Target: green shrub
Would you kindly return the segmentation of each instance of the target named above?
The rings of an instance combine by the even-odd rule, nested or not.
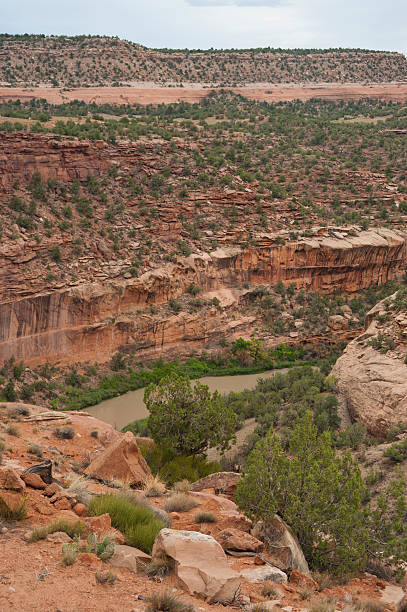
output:
[[[59,519],[47,525],[35,528],[32,532],[30,538],[30,542],[35,542],[46,538],[48,534],[59,532],[64,532],[72,538],[79,537],[84,533],[86,526],[84,522],[79,520],[75,521],[71,521],[63,519]]]
[[[178,456],[162,466],[159,470],[160,477],[170,486],[177,482],[181,481],[185,479],[191,482],[195,482],[200,479],[212,473],[222,471],[219,462],[208,462],[205,457],[199,456],[192,456],[188,457],[184,456]]]
[[[159,519],[147,505],[143,504],[139,504],[122,496],[108,495],[101,495],[103,496],[93,498],[89,505],[89,516],[98,516],[107,513],[111,516],[112,525],[123,533],[126,539],[126,543],[137,548],[147,553],[151,553],[152,547],[155,539],[159,531],[166,526],[165,522]]]
[[[407,437],[403,441],[397,442],[393,444],[383,452],[383,456],[387,458],[396,463],[400,463],[404,461],[407,457]]]

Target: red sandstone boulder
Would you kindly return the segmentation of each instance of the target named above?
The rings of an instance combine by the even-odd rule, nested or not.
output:
[[[134,436],[131,432],[127,432],[107,448],[95,459],[91,463],[85,470],[86,474],[103,478],[105,480],[117,479],[126,483],[130,486],[143,486],[146,482],[151,473],[147,463],[141,454]]]
[[[88,515],[88,511],[86,506],[85,505],[81,503],[77,503],[72,508],[76,515],[80,517],[85,517]]]
[[[47,486],[39,475],[34,473],[22,473],[21,478],[25,483],[28,486],[35,489],[44,490]]]
[[[7,467],[0,467],[0,489],[21,492],[25,490],[26,486],[24,482],[13,468]]]
[[[316,590],[318,589],[318,585],[315,580],[299,571],[294,568],[290,574],[289,583],[294,586],[301,589],[309,589]]]
[[[102,515],[94,517],[85,518],[85,522],[89,528],[89,532],[98,534],[105,533],[111,530],[112,528],[110,515],[107,513]]]
[[[209,475],[197,481],[191,485],[191,490],[198,492],[208,489],[213,489],[216,495],[222,494],[232,499],[234,498],[236,487],[241,477],[240,474],[233,472],[217,472]]]
[[[257,552],[261,552],[264,548],[264,543],[248,533],[232,528],[228,528],[220,532],[216,537],[216,539],[221,545],[224,550],[240,551]]]

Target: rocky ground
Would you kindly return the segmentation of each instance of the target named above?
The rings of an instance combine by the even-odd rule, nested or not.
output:
[[[220,605],[209,605],[209,588],[223,594],[237,591],[238,606],[248,610],[257,602],[267,602],[268,609],[276,608],[288,612],[307,609],[317,601],[330,601],[338,611],[358,600],[374,601],[382,609],[392,610],[402,596],[402,590],[370,575],[362,575],[345,584],[335,585],[326,579],[318,585],[308,575],[308,568],[299,548],[287,529],[276,526],[277,547],[272,556],[262,541],[249,533],[252,528],[251,522],[238,512],[233,500],[233,491],[238,475],[225,473],[207,477],[193,486],[190,494],[197,506],[187,512],[170,512],[171,528],[162,531],[156,543],[154,556],[160,547],[177,559],[177,571],[157,580],[146,577],[137,561],[143,554],[123,545],[123,536],[111,527],[109,515],[88,519],[84,498],[106,492],[122,492],[148,475],[148,469],[138,450],[132,434],[120,434],[107,425],[85,414],[72,413],[50,413],[37,406],[2,403],[0,413],[1,438],[4,446],[0,471],[0,501],[10,507],[22,498],[26,499],[27,516],[19,521],[2,519],[0,529],[0,608],[6,612],[13,610],[47,612],[143,610],[145,605],[143,599],[151,593],[168,589],[198,610],[221,609]],[[73,566],[63,567],[61,546],[69,540],[65,533],[48,535],[46,539],[35,542],[29,541],[31,531],[40,525],[47,525],[59,518],[78,520],[78,516],[87,523],[88,532],[107,533],[117,543],[113,557],[105,563],[90,553],[81,553]],[[48,459],[52,459],[54,484],[45,484],[38,474],[23,474],[24,470]],[[114,585],[100,585],[96,579],[96,572],[110,570],[117,575]],[[196,587],[196,581],[181,571],[185,566],[192,567],[196,568],[188,570],[206,576],[206,587]],[[210,512],[216,516],[216,523],[197,524],[195,520],[196,511]],[[151,505],[161,509],[171,493],[163,491],[159,496],[147,498]],[[54,434],[57,427],[74,429],[73,439],[62,439]],[[88,476],[96,467],[103,475],[103,481]],[[243,550],[250,552],[251,556],[239,556]],[[142,491],[133,490],[133,495],[143,495]],[[261,530],[252,532],[261,538]],[[226,557],[222,549],[231,551]],[[266,597],[264,584],[269,585]],[[271,560],[273,567],[263,560]]]

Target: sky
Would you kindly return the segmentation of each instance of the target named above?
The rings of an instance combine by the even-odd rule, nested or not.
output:
[[[82,34],[101,34],[118,36],[150,47],[195,48],[244,48],[268,46],[289,48],[298,47],[304,48],[353,47],[407,52],[407,0],[122,0],[0,0],[0,30],[7,33]]]

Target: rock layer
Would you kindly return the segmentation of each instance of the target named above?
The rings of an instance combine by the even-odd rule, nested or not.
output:
[[[191,283],[197,284],[205,292],[241,287],[245,283],[255,284],[285,282],[328,293],[339,289],[350,293],[399,276],[407,264],[407,233],[397,230],[379,229],[374,231],[361,232],[359,236],[336,239],[324,236],[301,240],[285,245],[275,245],[272,236],[264,235],[259,246],[244,250],[230,247],[216,250],[209,254],[193,255],[175,264],[171,263],[143,274],[140,278],[88,284],[34,295],[17,300],[7,300],[0,304],[0,353],[4,359],[14,356],[32,365],[50,360],[65,362],[108,359],[116,349],[130,349],[137,353],[164,351],[185,343],[198,346],[217,336],[242,332],[251,322],[250,317],[231,318],[213,306],[206,315],[181,313],[158,320],[149,313],[150,305],[164,303],[187,292]],[[7,255],[0,254],[0,268],[7,263]]]

